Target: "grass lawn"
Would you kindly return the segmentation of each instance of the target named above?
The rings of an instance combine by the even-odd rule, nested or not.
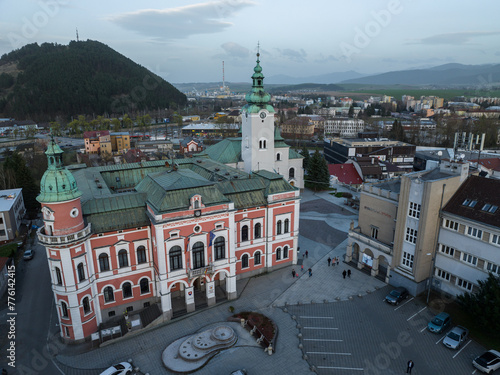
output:
[[[476,319],[472,316],[466,313],[458,303],[445,299],[444,305],[443,302],[442,295],[432,292],[428,307],[437,314],[442,311],[447,312],[452,317],[452,326],[460,325],[469,329],[470,338],[478,342],[488,350],[491,349],[500,350],[500,334],[497,332],[495,337],[491,331],[486,331],[476,325]],[[425,302],[427,294],[425,293],[418,298],[422,301]]]

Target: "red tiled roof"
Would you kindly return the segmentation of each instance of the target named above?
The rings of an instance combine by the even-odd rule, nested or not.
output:
[[[84,132],[83,136],[84,140],[86,138],[97,138],[101,136],[104,136],[109,135],[109,131],[105,130],[101,131],[90,131]]]
[[[352,163],[346,164],[332,164],[328,165],[329,174],[337,177],[340,182],[347,184],[362,184],[362,180]]]
[[[472,160],[469,161],[472,162],[477,163],[478,161],[479,160],[479,164],[480,164],[486,168],[491,170],[500,171],[500,158],[483,158],[479,159]]]

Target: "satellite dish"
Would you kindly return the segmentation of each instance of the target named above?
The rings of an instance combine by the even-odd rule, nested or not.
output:
[[[438,151],[437,155],[440,157],[442,156],[443,152],[442,151]]]
[[[460,154],[460,158],[462,161],[465,157],[465,154],[461,153],[463,154]]]

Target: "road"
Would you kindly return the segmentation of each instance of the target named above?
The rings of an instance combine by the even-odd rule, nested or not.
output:
[[[6,352],[10,340],[4,339],[7,325],[7,319],[15,317],[15,369],[5,363],[6,357],[2,355],[0,362],[0,367],[8,368],[9,374],[57,374],[61,373],[53,363],[52,359],[63,347],[59,339],[59,330],[56,325],[57,319],[51,288],[51,284],[46,255],[44,248],[36,242],[36,238],[30,238],[27,243],[26,248],[31,248],[35,250],[35,255],[33,259],[28,261],[20,260],[16,267],[15,274],[16,283],[15,292],[15,316],[8,316],[5,308],[0,313],[0,323],[2,336],[1,345],[2,354]],[[4,302],[2,308],[6,307]]]

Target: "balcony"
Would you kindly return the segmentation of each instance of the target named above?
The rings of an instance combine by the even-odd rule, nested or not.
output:
[[[213,264],[210,264],[210,265],[203,267],[195,269],[189,269],[189,273],[188,274],[190,279],[209,273],[213,273],[214,268]]]
[[[91,224],[89,223],[85,228],[78,232],[62,236],[52,236],[44,234],[45,228],[41,227],[37,232],[38,241],[42,244],[50,246],[61,245],[66,245],[83,240],[90,236],[91,232]]]
[[[393,247],[361,233],[358,227],[354,229],[350,230],[348,235],[353,239],[358,241],[366,246],[372,247],[371,248],[392,256],[393,254]]]

